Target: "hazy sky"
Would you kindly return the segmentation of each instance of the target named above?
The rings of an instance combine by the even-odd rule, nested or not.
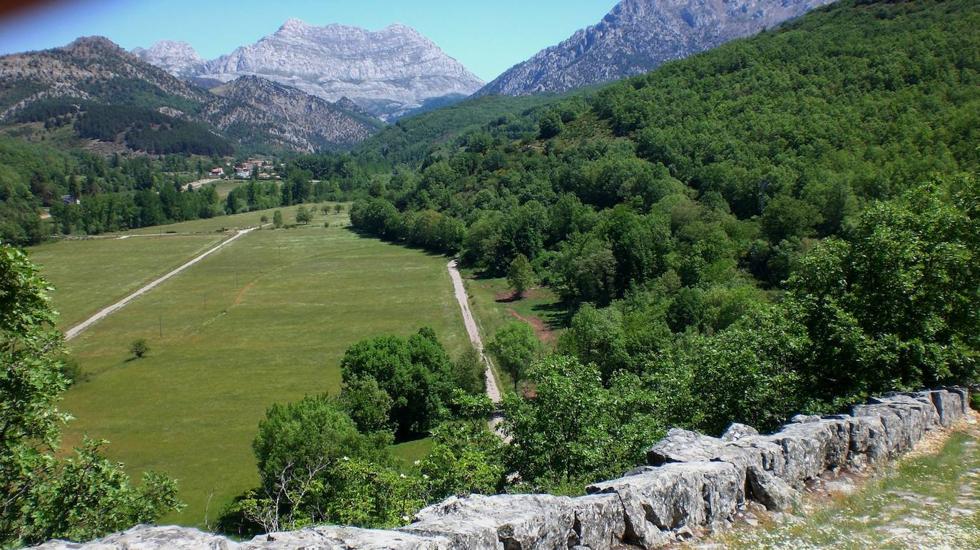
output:
[[[220,0],[64,0],[0,21],[0,54],[50,48],[66,44],[78,36],[104,35],[127,49],[139,46],[148,46],[161,39],[183,40],[190,43],[204,57],[209,59],[228,53],[238,46],[249,44],[274,31],[289,17],[297,17],[317,26],[336,22],[376,30],[396,22],[414,27],[479,76],[488,81],[543,48],[558,43],[580,28],[596,23],[616,4],[615,0]]]

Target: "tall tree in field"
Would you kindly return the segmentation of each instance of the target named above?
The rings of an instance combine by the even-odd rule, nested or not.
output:
[[[304,206],[300,206],[296,213],[296,222],[302,224],[307,224],[311,222],[313,217],[310,211]]]
[[[276,210],[273,215],[273,223],[275,228],[281,228],[283,225],[283,217],[281,211]]]
[[[527,257],[522,254],[518,254],[509,266],[507,278],[509,284],[517,298],[523,298],[525,293],[534,283],[534,274],[533,269]]]
[[[503,369],[511,375],[516,391],[519,381],[523,379],[530,365],[539,358],[542,352],[542,346],[530,326],[522,322],[513,322],[496,333],[488,348],[494,355]]]

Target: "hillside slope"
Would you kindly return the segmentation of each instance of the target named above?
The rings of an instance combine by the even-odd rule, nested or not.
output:
[[[223,133],[227,132],[239,143],[253,146],[304,151],[349,146],[373,132],[376,125],[365,117],[283,86],[236,86],[233,97],[220,97],[186,82],[126,52],[104,37],[80,38],[63,48],[0,57],[0,123],[41,121],[69,115],[92,118],[88,105],[98,105],[100,118],[112,118],[111,133],[98,133],[96,139],[121,140],[135,150],[148,141],[116,136],[138,130],[144,134],[154,133],[152,142],[183,142],[190,131],[199,144],[182,150],[148,150],[152,152],[186,152],[210,154],[216,149],[199,143],[214,141],[219,152],[225,150]],[[286,103],[302,107],[309,120],[290,116],[281,108]],[[153,125],[149,130],[124,123],[126,119]]]
[[[508,70],[481,90],[479,94],[524,95],[549,92],[561,92],[645,73],[668,61],[683,58],[718,46],[734,39],[749,36],[803,14],[815,7],[827,4],[834,0],[786,0],[779,2],[763,0],[623,0],[597,25],[579,31],[565,41],[542,51],[530,59]]]

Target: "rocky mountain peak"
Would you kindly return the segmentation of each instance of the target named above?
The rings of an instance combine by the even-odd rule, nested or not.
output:
[[[309,24],[302,20],[297,18],[289,18],[279,27],[278,33],[284,33],[301,32],[309,28]]]
[[[410,27],[396,24],[377,31],[342,25],[315,26],[298,19],[289,19],[274,33],[250,45],[240,47],[229,54],[203,64],[191,76],[229,82],[243,75],[255,75],[290,86],[335,103],[345,96],[374,116],[389,120],[421,105],[428,100],[453,96],[467,96],[479,89],[483,83],[460,63],[447,55],[431,41]]]
[[[580,87],[611,81],[647,72],[668,61],[685,57],[713,48],[732,40],[752,35],[834,1],[824,0],[622,0],[596,25],[579,31],[563,42],[540,52],[529,60],[510,69],[483,89],[480,94],[525,95],[550,92],[561,92]]]
[[[147,49],[141,48],[136,48],[131,52],[145,61],[163,69],[177,76],[190,76],[198,68],[203,65],[204,61],[189,43],[178,41],[164,40],[156,43]]]

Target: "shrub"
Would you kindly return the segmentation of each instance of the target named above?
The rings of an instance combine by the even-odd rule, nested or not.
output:
[[[134,359],[142,359],[149,353],[150,349],[149,345],[145,339],[138,339],[131,343],[129,350],[132,355]]]

